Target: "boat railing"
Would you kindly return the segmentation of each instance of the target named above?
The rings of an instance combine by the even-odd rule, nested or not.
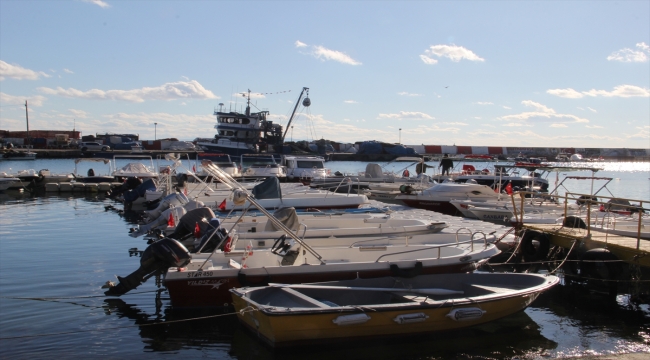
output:
[[[233,191],[234,199],[239,197],[248,201],[253,206],[254,206],[268,218],[268,221],[272,222],[276,227],[282,230],[285,234],[293,239],[309,252],[323,264],[324,264],[322,256],[300,238],[290,229],[283,223],[269,212],[261,205],[257,201],[249,191],[223,170],[212,164],[208,164],[207,162],[202,162],[202,166],[204,170],[214,177],[219,179],[224,185]]]
[[[377,258],[374,262],[378,262],[385,257],[404,254],[417,252],[421,252],[435,250],[437,251],[437,255],[436,259],[440,259],[442,253],[442,249],[447,248],[453,247],[457,247],[464,244],[470,244],[470,252],[474,251],[474,241],[473,237],[465,241],[459,242],[457,238],[455,243],[442,244],[438,245],[422,245],[423,247],[416,249],[391,253],[382,255]],[[484,237],[484,249],[488,247],[487,237]]]
[[[564,206],[564,219],[563,224],[565,224],[570,216],[568,212],[569,208],[569,200],[581,201],[586,213],[584,223],[586,228],[587,236],[591,236],[591,228],[593,224],[591,220],[592,210],[599,210],[601,205],[604,211],[616,215],[618,210],[612,209],[608,207],[619,207],[625,209],[631,217],[635,211],[638,215],[636,237],[637,240],[636,249],[640,249],[641,235],[641,230],[643,227],[643,216],[644,212],[650,211],[648,207],[649,201],[616,197],[602,196],[598,196],[567,192],[564,196],[560,195],[555,195],[556,199],[563,200]],[[520,191],[512,194],[511,197],[514,208],[514,218],[518,226],[522,225],[525,211],[523,205],[526,195],[534,194],[532,192]],[[515,204],[517,195],[519,196],[522,206],[518,209]],[[628,202],[626,203],[613,203],[609,201],[614,200]]]

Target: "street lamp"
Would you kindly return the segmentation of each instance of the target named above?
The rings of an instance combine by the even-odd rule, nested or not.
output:
[[[157,122],[154,123],[155,129],[154,140],[157,140]]]
[[[403,129],[399,128],[399,143],[401,146],[401,130]]]

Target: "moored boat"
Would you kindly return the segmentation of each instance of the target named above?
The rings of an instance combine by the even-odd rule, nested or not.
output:
[[[277,347],[324,341],[340,341],[460,329],[496,320],[523,310],[533,302],[539,295],[559,282],[558,277],[550,275],[499,273],[464,273],[450,274],[423,275],[408,279],[391,277],[369,279],[359,278],[353,280],[297,285],[273,284],[263,287],[248,287],[232,289],[233,303],[240,321],[267,344]]]

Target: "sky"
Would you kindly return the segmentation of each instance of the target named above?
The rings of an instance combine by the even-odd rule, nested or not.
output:
[[[299,106],[285,140],[329,140],[349,143],[372,140],[410,145],[609,148],[650,148],[650,1],[171,1],[62,0],[56,1],[0,0],[0,130],[26,130],[25,101],[31,130],[80,130],[84,136],[100,133],[138,133],[142,141],[173,137],[184,141],[215,136],[215,109],[243,111],[246,103],[241,94],[250,90],[253,111],[268,110],[274,122],[286,125],[303,87],[309,88],[310,107]]]

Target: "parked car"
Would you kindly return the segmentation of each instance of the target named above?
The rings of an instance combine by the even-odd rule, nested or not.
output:
[[[83,152],[88,151],[106,151],[110,150],[110,146],[98,143],[99,142],[80,142],[78,146]]]

